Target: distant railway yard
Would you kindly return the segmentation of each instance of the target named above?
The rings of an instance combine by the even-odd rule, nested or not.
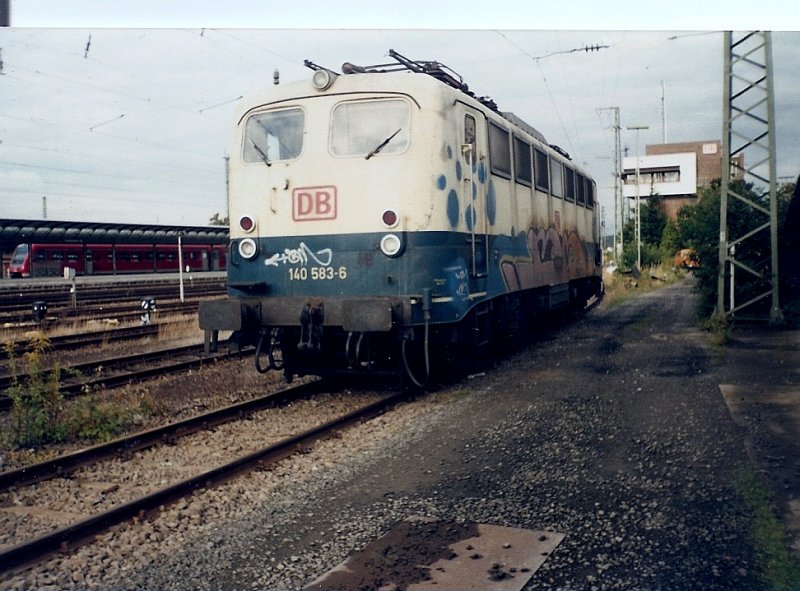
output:
[[[164,306],[147,326],[134,317],[102,329],[73,313],[66,324],[57,311],[40,328],[53,336],[43,354],[33,326],[5,327],[6,358],[0,368],[7,397],[0,416],[4,436],[0,456],[0,587],[11,589],[197,589],[294,589],[463,588],[476,575],[479,589],[599,589],[638,588],[769,589],[796,582],[791,548],[799,549],[797,424],[773,414],[775,391],[797,390],[797,331],[783,331],[766,344],[745,331],[723,346],[693,327],[691,286],[685,281],[612,305],[599,305],[580,317],[537,332],[517,352],[473,368],[474,373],[421,394],[373,381],[302,379],[288,386],[276,371],[261,376],[251,370],[252,350],[222,347],[215,356],[202,354],[196,315]],[[119,426],[97,421],[94,431],[39,444],[13,444],[16,419],[10,397],[31,394],[18,386],[45,379],[53,365],[69,369],[59,381],[58,401],[65,416],[119,409]],[[745,406],[743,393],[766,363],[774,389],[755,406]],[[778,517],[771,527],[785,536],[777,549],[752,532],[765,507]],[[167,371],[163,356],[178,349],[184,367]],[[26,378],[26,360],[39,351],[47,361]],[[781,568],[773,566],[782,546],[785,551]]]

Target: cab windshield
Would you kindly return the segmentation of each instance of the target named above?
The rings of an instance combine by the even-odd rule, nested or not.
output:
[[[333,111],[331,123],[330,146],[332,154],[339,156],[361,156],[367,158],[380,154],[388,154],[404,152],[409,145],[410,108],[406,101],[398,99],[381,100],[355,101],[339,104]]]
[[[22,264],[24,260],[28,253],[28,244],[19,244],[16,248],[13,254],[10,262],[15,265]]]
[[[304,125],[304,112],[298,108],[293,108],[252,115],[246,122],[243,151],[244,161],[251,163],[263,162],[269,166],[274,161],[296,159],[303,150]]]

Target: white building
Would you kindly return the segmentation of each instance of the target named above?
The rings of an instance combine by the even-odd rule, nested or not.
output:
[[[677,212],[682,206],[696,202],[699,188],[710,186],[713,181],[721,177],[722,152],[720,141],[710,141],[646,145],[645,155],[639,157],[639,195],[642,200],[654,195],[662,196],[661,204],[664,211],[670,218],[675,219]],[[637,160],[635,156],[626,156],[623,160],[623,195],[630,200],[631,208],[636,195],[636,168]],[[735,160],[742,164],[741,157]]]

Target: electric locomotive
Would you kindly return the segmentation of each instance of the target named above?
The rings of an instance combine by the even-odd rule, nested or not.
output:
[[[512,342],[540,317],[566,307],[582,307],[602,290],[595,182],[562,150],[549,144],[539,132],[511,113],[502,113],[491,99],[475,96],[458,74],[438,62],[410,60],[390,49],[394,63],[362,67],[345,62],[341,74],[306,61],[313,74],[309,80],[274,86],[271,92],[244,99],[239,108],[229,171],[231,238],[228,266],[228,298],[201,303],[199,317],[208,349],[216,347],[219,331],[231,331],[237,343],[255,345],[257,371],[283,370],[285,377],[350,373],[397,373],[418,386],[426,386],[439,369],[461,367],[497,346]]]

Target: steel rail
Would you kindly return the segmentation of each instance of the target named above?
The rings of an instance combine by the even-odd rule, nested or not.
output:
[[[102,344],[113,341],[130,340],[156,335],[164,328],[168,328],[175,323],[179,325],[180,321],[168,321],[156,324],[138,325],[92,331],[48,337],[48,349],[52,351],[58,351],[87,346]],[[35,346],[33,342],[28,340],[19,340],[11,344],[13,355],[19,355],[31,351]]]
[[[100,360],[96,360],[71,366],[71,370],[93,374],[99,366],[105,368],[156,362],[171,357],[183,355],[197,354],[193,357],[165,364],[157,364],[135,370],[127,370],[116,374],[93,376],[61,384],[59,389],[61,393],[70,396],[98,387],[109,388],[159,375],[178,372],[212,363],[230,356],[227,352],[207,354],[203,353],[203,345],[190,345],[182,347]],[[0,377],[0,390],[12,387],[15,379],[8,375]],[[13,403],[9,396],[0,396],[0,411],[8,411]],[[16,378],[17,382],[24,385],[27,375],[20,374]],[[252,350],[246,349],[239,352],[242,356],[252,354]]]
[[[56,552],[72,550],[92,540],[94,536],[122,522],[135,517],[142,519],[152,511],[199,489],[208,488],[256,465],[271,465],[316,441],[324,438],[335,431],[378,416],[406,397],[406,393],[395,393],[343,416],[212,469],[106,511],[27,542],[15,546],[0,553],[0,569],[6,571],[36,562]]]
[[[261,410],[275,404],[296,399],[309,393],[317,386],[316,381],[282,390],[272,394],[207,412],[147,430],[135,433],[43,461],[0,473],[0,492],[19,486],[23,486],[53,477],[66,475],[79,468],[97,461],[123,453],[130,453],[156,445],[166,440],[191,434],[229,421],[241,415]]]

